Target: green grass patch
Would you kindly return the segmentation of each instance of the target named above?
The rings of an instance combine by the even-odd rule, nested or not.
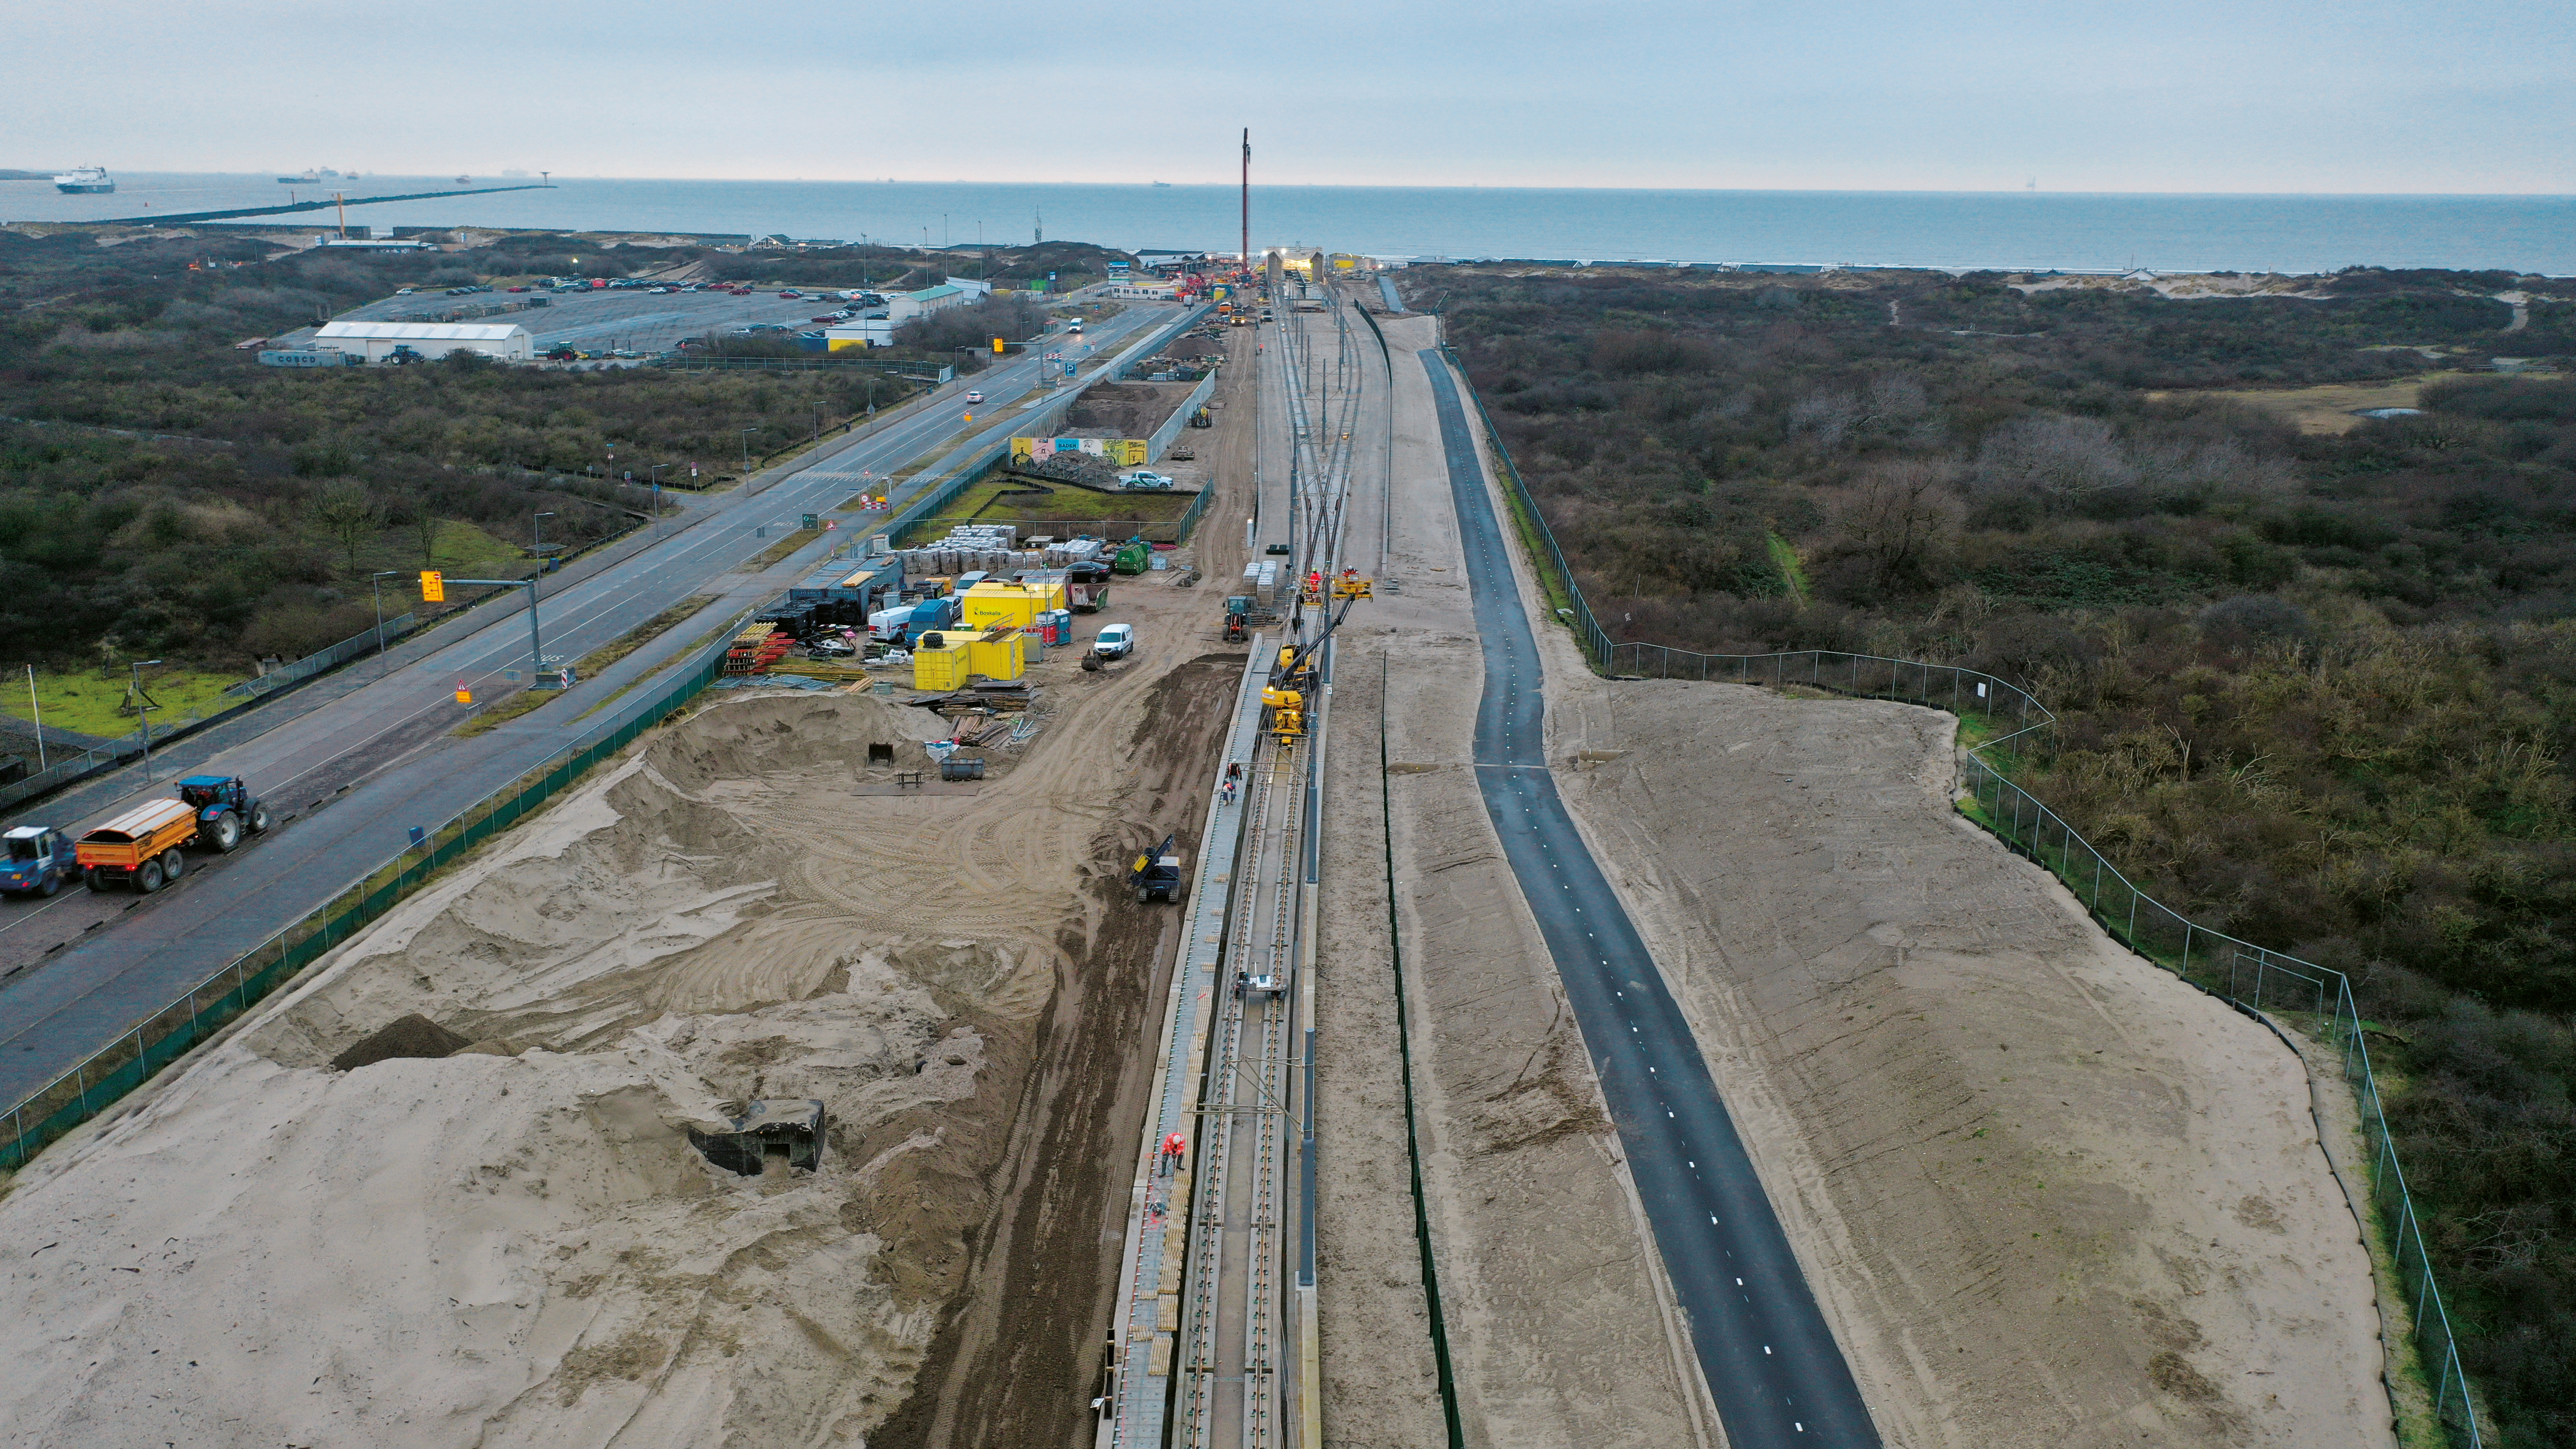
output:
[[[482,707],[476,715],[450,730],[453,737],[470,738],[486,733],[505,723],[530,713],[563,694],[561,690],[539,690],[523,687],[518,692]]]
[[[743,571],[754,573],[763,571],[812,541],[819,536],[820,531],[799,528],[790,531],[788,535],[770,546],[749,563],[743,566]]]
[[[1031,486],[1026,482],[996,474],[971,485],[921,526],[936,531],[961,522],[1008,522],[1018,519],[1113,519],[1162,522],[1176,520],[1186,513],[1195,495],[1178,492],[1104,493],[1055,484],[1053,493],[1014,492]]]
[[[1801,561],[1794,546],[1776,532],[1766,533],[1766,542],[1769,555],[1779,574],[1786,591],[1802,606],[1810,600],[1809,583]]]
[[[586,654],[576,663],[576,678],[587,679],[607,669],[671,627],[695,614],[716,600],[717,595],[699,594],[683,600],[630,629],[616,639]]]
[[[130,707],[129,692],[134,675],[127,667],[60,672],[38,670],[31,704],[25,670],[0,679],[0,708],[20,719],[34,720],[40,703],[43,725],[103,737],[125,736],[138,728],[138,717]],[[152,703],[151,718],[156,730],[186,719],[211,714],[240,702],[223,695],[224,688],[244,678],[238,672],[204,671],[165,666],[141,671],[143,690]]]
[[[718,596],[702,593],[676,604],[634,627],[611,642],[586,653],[575,665],[576,677],[585,679],[611,666],[679,622],[698,612]],[[566,691],[523,688],[517,693],[483,708],[478,714],[450,730],[453,736],[467,738],[487,733],[505,723],[525,715],[562,696]],[[576,718],[585,718],[633,687],[631,682]]]

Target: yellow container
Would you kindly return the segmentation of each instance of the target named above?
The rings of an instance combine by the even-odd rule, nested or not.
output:
[[[1017,680],[1025,675],[1027,664],[1027,636],[1015,628],[999,628],[991,631],[970,641],[968,647],[971,671],[997,681]]]
[[[942,647],[935,649],[916,647],[913,653],[914,688],[926,691],[948,691],[963,688],[971,671],[969,656],[970,645],[965,635],[946,634]]]
[[[987,583],[976,585],[959,596],[962,626],[969,631],[981,631],[999,627],[1028,627],[1034,625],[1042,604],[1042,596],[1038,591],[1012,583]]]
[[[1042,613],[1069,610],[1069,597],[1067,585],[1062,579],[1046,579],[1029,586],[1037,601],[1037,610]]]

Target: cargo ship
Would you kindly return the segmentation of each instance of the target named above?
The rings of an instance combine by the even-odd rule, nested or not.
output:
[[[56,175],[53,179],[58,191],[71,194],[88,194],[113,193],[117,187],[103,167],[84,166]]]

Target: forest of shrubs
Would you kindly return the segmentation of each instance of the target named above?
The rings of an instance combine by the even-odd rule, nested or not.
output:
[[[2143,289],[2020,290],[1998,275],[1865,274],[1801,277],[1443,267],[1403,274],[1413,304],[1436,308],[1595,610],[1614,636],[1724,653],[1819,647],[1970,664],[2029,685],[2064,721],[2054,753],[2020,760],[2016,774],[2157,895],[2210,925],[2348,972],[2369,1022],[2395,1129],[2484,1407],[2511,1444],[2576,1446],[2576,800],[2566,762],[2576,738],[2576,379],[2576,309],[2540,280],[2503,274],[2344,272],[2300,296],[2171,301]],[[2264,391],[2427,376],[2417,414],[2301,432]],[[2496,293],[2530,292],[2523,319]]]
[[[293,329],[406,285],[437,287],[523,276],[625,274],[717,257],[766,274],[805,264],[798,254],[603,247],[581,239],[525,234],[467,251],[384,256],[312,252],[283,254],[250,239],[142,238],[105,247],[87,230],[40,236],[0,229],[0,628],[19,643],[9,662],[68,667],[146,656],[247,673],[257,656],[294,657],[360,631],[372,618],[367,573],[424,566],[443,520],[512,541],[532,539],[532,515],[548,511],[546,542],[579,547],[634,525],[647,493],[611,481],[661,462],[666,487],[699,462],[706,477],[734,465],[744,427],[783,443],[905,394],[907,384],[876,374],[531,371],[458,358],[426,367],[307,371],[266,368],[233,343]]]

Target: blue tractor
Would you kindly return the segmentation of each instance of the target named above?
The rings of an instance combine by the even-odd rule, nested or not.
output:
[[[242,778],[200,774],[178,780],[177,798],[197,810],[199,824],[198,841],[220,852],[230,852],[241,844],[246,835],[264,834],[271,826],[271,817],[262,802],[250,796]]]

